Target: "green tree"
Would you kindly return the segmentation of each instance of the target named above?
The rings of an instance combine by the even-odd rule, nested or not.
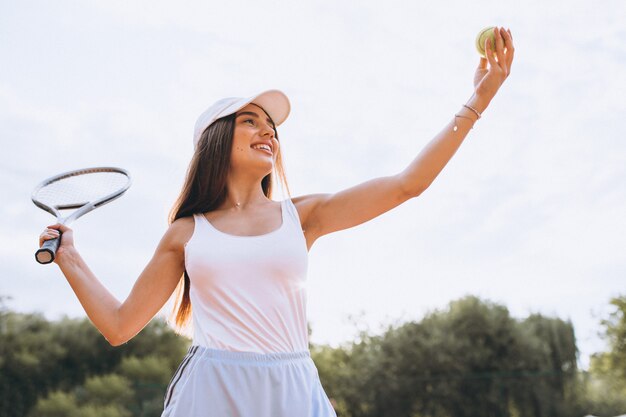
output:
[[[394,327],[390,327],[380,336],[361,335],[359,341],[339,348],[317,347],[312,352],[328,394],[336,400],[342,417],[371,417],[516,416],[551,417],[585,415],[575,406],[568,405],[577,386],[576,357],[577,353],[573,328],[570,322],[534,315],[522,321],[512,318],[506,307],[470,296],[451,302],[446,309],[433,311],[418,322],[410,322]]]
[[[573,327],[571,322],[555,318],[550,318],[537,314],[533,314],[518,324],[517,353],[517,362],[516,367],[520,378],[514,381],[511,392],[515,409],[521,417],[576,415],[582,413],[581,409],[582,405],[576,395],[579,382],[577,376],[577,359],[578,355]]]
[[[75,397],[73,394],[66,393],[59,391],[50,393],[50,394],[47,398],[39,400],[36,406],[32,412],[33,415],[40,417],[81,417],[80,410]]]
[[[110,404],[126,405],[132,400],[134,393],[131,387],[131,382],[123,376],[113,373],[104,375],[91,377],[86,380],[83,386],[75,390],[77,396],[81,403],[89,403],[93,405],[97,405],[104,406]]]
[[[52,393],[46,398],[40,399],[32,410],[30,415],[34,417],[130,417],[131,413],[122,406],[118,404],[102,404],[102,401],[97,401],[101,404],[97,404],[86,402],[81,404],[76,398],[76,393],[66,393],[58,391]]]
[[[591,410],[598,415],[614,415],[626,413],[626,295],[611,299],[610,304],[613,309],[608,318],[602,320],[601,324],[604,329],[604,337],[607,342],[609,351],[597,353],[591,357],[590,372],[586,375],[587,395]]]
[[[576,368],[577,349],[573,326],[569,321],[534,314],[523,320],[512,318],[506,307],[473,296],[451,302],[445,309],[432,311],[421,320],[390,326],[379,336],[362,331],[357,339],[337,348],[321,345],[310,345],[311,353],[327,393],[334,401],[339,417],[403,417],[484,416],[539,417],[582,416],[590,412],[589,404],[596,404],[605,399],[624,398],[623,371],[614,369],[623,365],[624,303],[614,304],[619,310],[605,323],[612,350],[594,357],[592,373],[580,373]],[[171,376],[185,354],[190,341],[177,336],[163,321],[154,320],[132,340],[120,347],[111,347],[87,319],[67,319],[48,321],[40,315],[11,313],[0,303],[0,417],[75,417],[158,417],[162,410],[163,394]],[[604,411],[617,410],[617,406],[604,402]],[[608,381],[618,388],[612,393]],[[580,400],[590,398],[589,403]]]
[[[593,356],[592,368],[602,374],[610,375],[615,378],[616,384],[621,385],[626,389],[626,296],[622,296],[611,299],[610,303],[613,309],[608,318],[601,321],[601,323],[604,328],[604,338],[608,341],[609,352],[599,353]]]
[[[37,405],[33,412],[38,416],[57,415],[70,416],[76,413],[81,416],[126,416],[129,412],[136,416],[159,416],[162,409],[162,401],[167,382],[185,354],[190,341],[177,335],[161,320],[154,320],[128,343],[120,347],[112,347],[87,319],[63,319],[56,321],[49,321],[39,314],[24,314],[11,312],[0,296],[0,417],[24,417]]]

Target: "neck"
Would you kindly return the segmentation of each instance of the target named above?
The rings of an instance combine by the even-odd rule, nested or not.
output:
[[[219,209],[233,209],[240,210],[250,206],[255,206],[266,202],[269,200],[263,192],[261,182],[262,178],[255,181],[244,181],[229,177],[226,184],[227,194],[225,201],[220,205]]]

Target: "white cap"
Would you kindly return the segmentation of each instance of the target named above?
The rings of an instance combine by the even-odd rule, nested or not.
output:
[[[212,105],[199,116],[196,122],[194,130],[193,144],[195,149],[204,130],[216,120],[220,118],[234,113],[251,103],[257,104],[265,110],[276,126],[284,122],[290,113],[290,103],[288,98],[282,91],[275,90],[268,90],[248,98],[232,97],[220,99]]]

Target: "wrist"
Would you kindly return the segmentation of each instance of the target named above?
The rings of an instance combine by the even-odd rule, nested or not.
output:
[[[486,96],[474,93],[467,102],[467,105],[472,107],[482,114],[483,112],[488,106],[492,98]]]
[[[453,130],[456,131],[458,130],[458,125],[457,118],[469,120],[471,122],[470,129],[472,129],[476,121],[482,117],[482,113],[487,107],[489,103],[490,99],[480,95],[475,92],[469,100],[464,104],[459,112],[455,114],[455,118],[454,123]]]
[[[74,266],[78,264],[80,260],[80,256],[77,250],[72,246],[71,246],[57,251],[56,256],[55,262],[62,268],[60,269],[68,268]]]

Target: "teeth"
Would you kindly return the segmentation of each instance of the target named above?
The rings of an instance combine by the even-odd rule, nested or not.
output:
[[[271,152],[271,148],[267,145],[256,145],[252,147],[255,149],[263,149],[268,151]]]

